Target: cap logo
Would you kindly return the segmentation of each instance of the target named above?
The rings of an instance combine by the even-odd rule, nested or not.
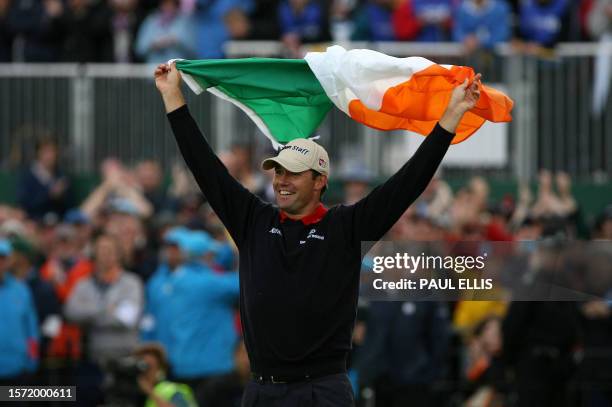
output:
[[[319,166],[323,168],[326,168],[327,166],[327,164],[325,160],[321,158],[319,158]]]
[[[306,155],[309,153],[309,149],[293,145],[294,146],[290,146],[289,145],[282,147],[280,151],[283,151],[287,149],[294,151],[295,151],[304,155]]]
[[[292,146],[292,150],[302,154],[305,155],[307,155],[309,153],[309,149],[303,148],[296,146]]]

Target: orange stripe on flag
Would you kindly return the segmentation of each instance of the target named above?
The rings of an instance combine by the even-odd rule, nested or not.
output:
[[[381,130],[403,129],[413,131],[423,135],[429,134],[444,112],[449,101],[453,89],[467,78],[471,81],[475,75],[472,68],[461,66],[453,66],[450,70],[439,65],[433,65],[423,70],[417,72],[407,81],[391,88],[385,92],[380,110],[376,111],[368,108],[358,99],[352,100],[349,104],[349,115],[355,120],[371,127]],[[452,143],[456,144],[466,139],[479,129],[486,120],[494,122],[506,122],[511,120],[510,112],[513,106],[512,100],[501,92],[493,88],[482,85],[481,90],[481,96],[476,106],[465,114],[459,125]]]

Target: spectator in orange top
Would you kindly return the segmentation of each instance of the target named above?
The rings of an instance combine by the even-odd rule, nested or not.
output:
[[[57,241],[52,254],[42,266],[40,272],[42,278],[52,283],[61,302],[65,302],[79,282],[90,275],[93,270],[93,263],[87,258],[80,254],[77,234],[73,226],[64,224],[57,228]],[[50,343],[48,351],[49,356],[61,359],[80,360],[82,351],[81,346],[81,332],[78,326],[63,321],[59,334]]]
[[[57,242],[52,254],[41,268],[41,274],[43,278],[52,282],[61,301],[64,302],[70,294],[72,290],[79,280],[89,275],[93,268],[92,264],[90,260],[80,255],[78,251],[77,236],[73,227],[69,225],[62,225],[58,228],[57,235]]]

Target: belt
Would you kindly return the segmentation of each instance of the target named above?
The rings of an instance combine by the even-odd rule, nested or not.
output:
[[[255,372],[251,373],[252,379],[259,384],[286,384],[309,381],[315,379],[333,374],[342,373],[335,369],[327,371],[323,371],[311,374],[289,375],[267,375]]]
[[[310,375],[299,375],[295,376],[277,375],[265,375],[256,373],[252,373],[252,379],[260,384],[286,384],[307,381],[316,378]]]

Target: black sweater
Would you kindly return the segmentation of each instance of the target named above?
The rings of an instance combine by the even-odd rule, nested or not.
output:
[[[239,249],[240,299],[241,320],[252,371],[263,375],[315,375],[345,372],[357,305],[362,242],[379,240],[427,186],[447,150],[453,135],[437,125],[410,160],[393,176],[356,204],[349,206],[340,205],[327,210],[321,206],[314,214],[296,222],[283,216],[278,208],[262,201],[247,190],[231,176],[206,141],[187,108],[183,106],[167,115],[182,155],[205,196],[228,230]]]

